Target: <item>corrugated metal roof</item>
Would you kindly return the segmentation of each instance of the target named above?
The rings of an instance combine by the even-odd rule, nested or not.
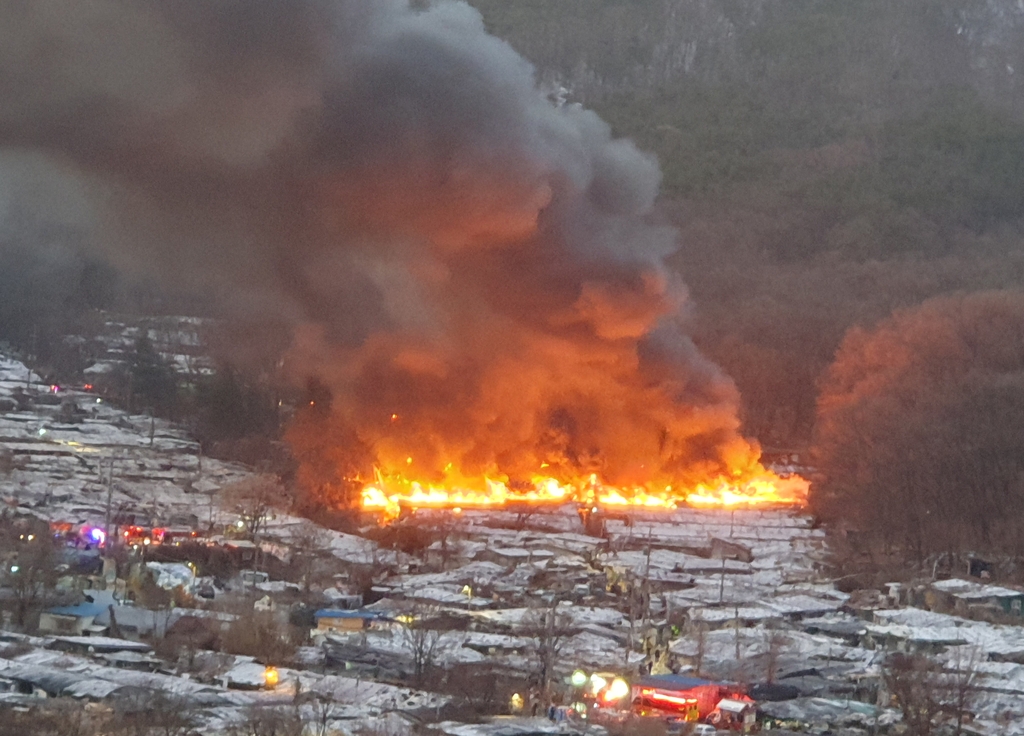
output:
[[[642,687],[650,687],[665,690],[688,690],[702,686],[718,684],[705,679],[667,674],[665,675],[650,675],[641,678],[637,684]]]
[[[327,618],[352,619],[374,619],[374,620],[386,618],[386,616],[379,611],[357,610],[333,609],[320,609],[314,613],[314,619]]]
[[[78,617],[95,617],[107,609],[105,606],[94,603],[82,603],[74,606],[64,606],[47,609],[46,613],[57,615],[73,616]]]

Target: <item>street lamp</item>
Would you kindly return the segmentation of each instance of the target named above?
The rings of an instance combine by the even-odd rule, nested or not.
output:
[[[272,666],[266,666],[264,673],[264,681],[265,685],[268,689],[272,689],[276,687],[279,681],[279,674],[277,669]]]

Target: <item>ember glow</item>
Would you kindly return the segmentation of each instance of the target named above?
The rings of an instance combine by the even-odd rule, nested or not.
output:
[[[595,474],[578,483],[563,483],[551,477],[536,476],[529,488],[512,491],[505,480],[485,479],[476,483],[464,480],[443,484],[433,484],[410,480],[400,475],[385,476],[378,471],[376,479],[362,487],[361,500],[363,510],[379,512],[387,518],[394,518],[405,508],[498,508],[510,503],[560,504],[573,503],[602,506],[668,510],[684,505],[696,507],[730,509],[805,505],[809,482],[798,476],[783,477],[761,467],[759,474],[750,477],[730,479],[724,477],[690,487],[619,487],[603,484]]]

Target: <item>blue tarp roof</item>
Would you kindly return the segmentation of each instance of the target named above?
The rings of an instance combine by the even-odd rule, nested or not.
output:
[[[642,687],[650,687],[665,690],[674,690],[678,691],[687,690],[706,685],[719,684],[705,679],[669,674],[663,675],[650,675],[641,678],[637,684]]]
[[[95,617],[106,610],[106,606],[87,602],[72,606],[55,607],[47,609],[47,613],[59,615],[82,617]]]
[[[374,619],[378,619],[387,618],[381,612],[375,611],[357,610],[335,609],[320,609],[314,613],[314,619],[327,618]]]

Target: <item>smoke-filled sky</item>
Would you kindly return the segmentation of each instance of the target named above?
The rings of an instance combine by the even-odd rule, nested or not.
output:
[[[169,286],[218,296],[226,313],[245,321],[287,326],[293,338],[284,366],[299,383],[316,374],[334,394],[326,431],[352,430],[382,466],[436,479],[450,463],[466,475],[502,473],[523,479],[547,462],[553,474],[567,477],[597,469],[608,481],[691,480],[750,465],[757,453],[739,436],[734,385],[697,352],[682,328],[686,289],[662,262],[674,249],[675,233],[648,221],[659,183],[658,165],[587,110],[552,104],[535,85],[532,67],[505,43],[487,34],[477,13],[463,3],[443,2],[421,13],[398,1],[104,0],[21,1],[5,4],[0,31],[0,140],[4,160],[38,168],[42,177],[62,183],[44,188],[51,212],[72,212],[95,229],[91,241],[119,268],[163,279]]]

